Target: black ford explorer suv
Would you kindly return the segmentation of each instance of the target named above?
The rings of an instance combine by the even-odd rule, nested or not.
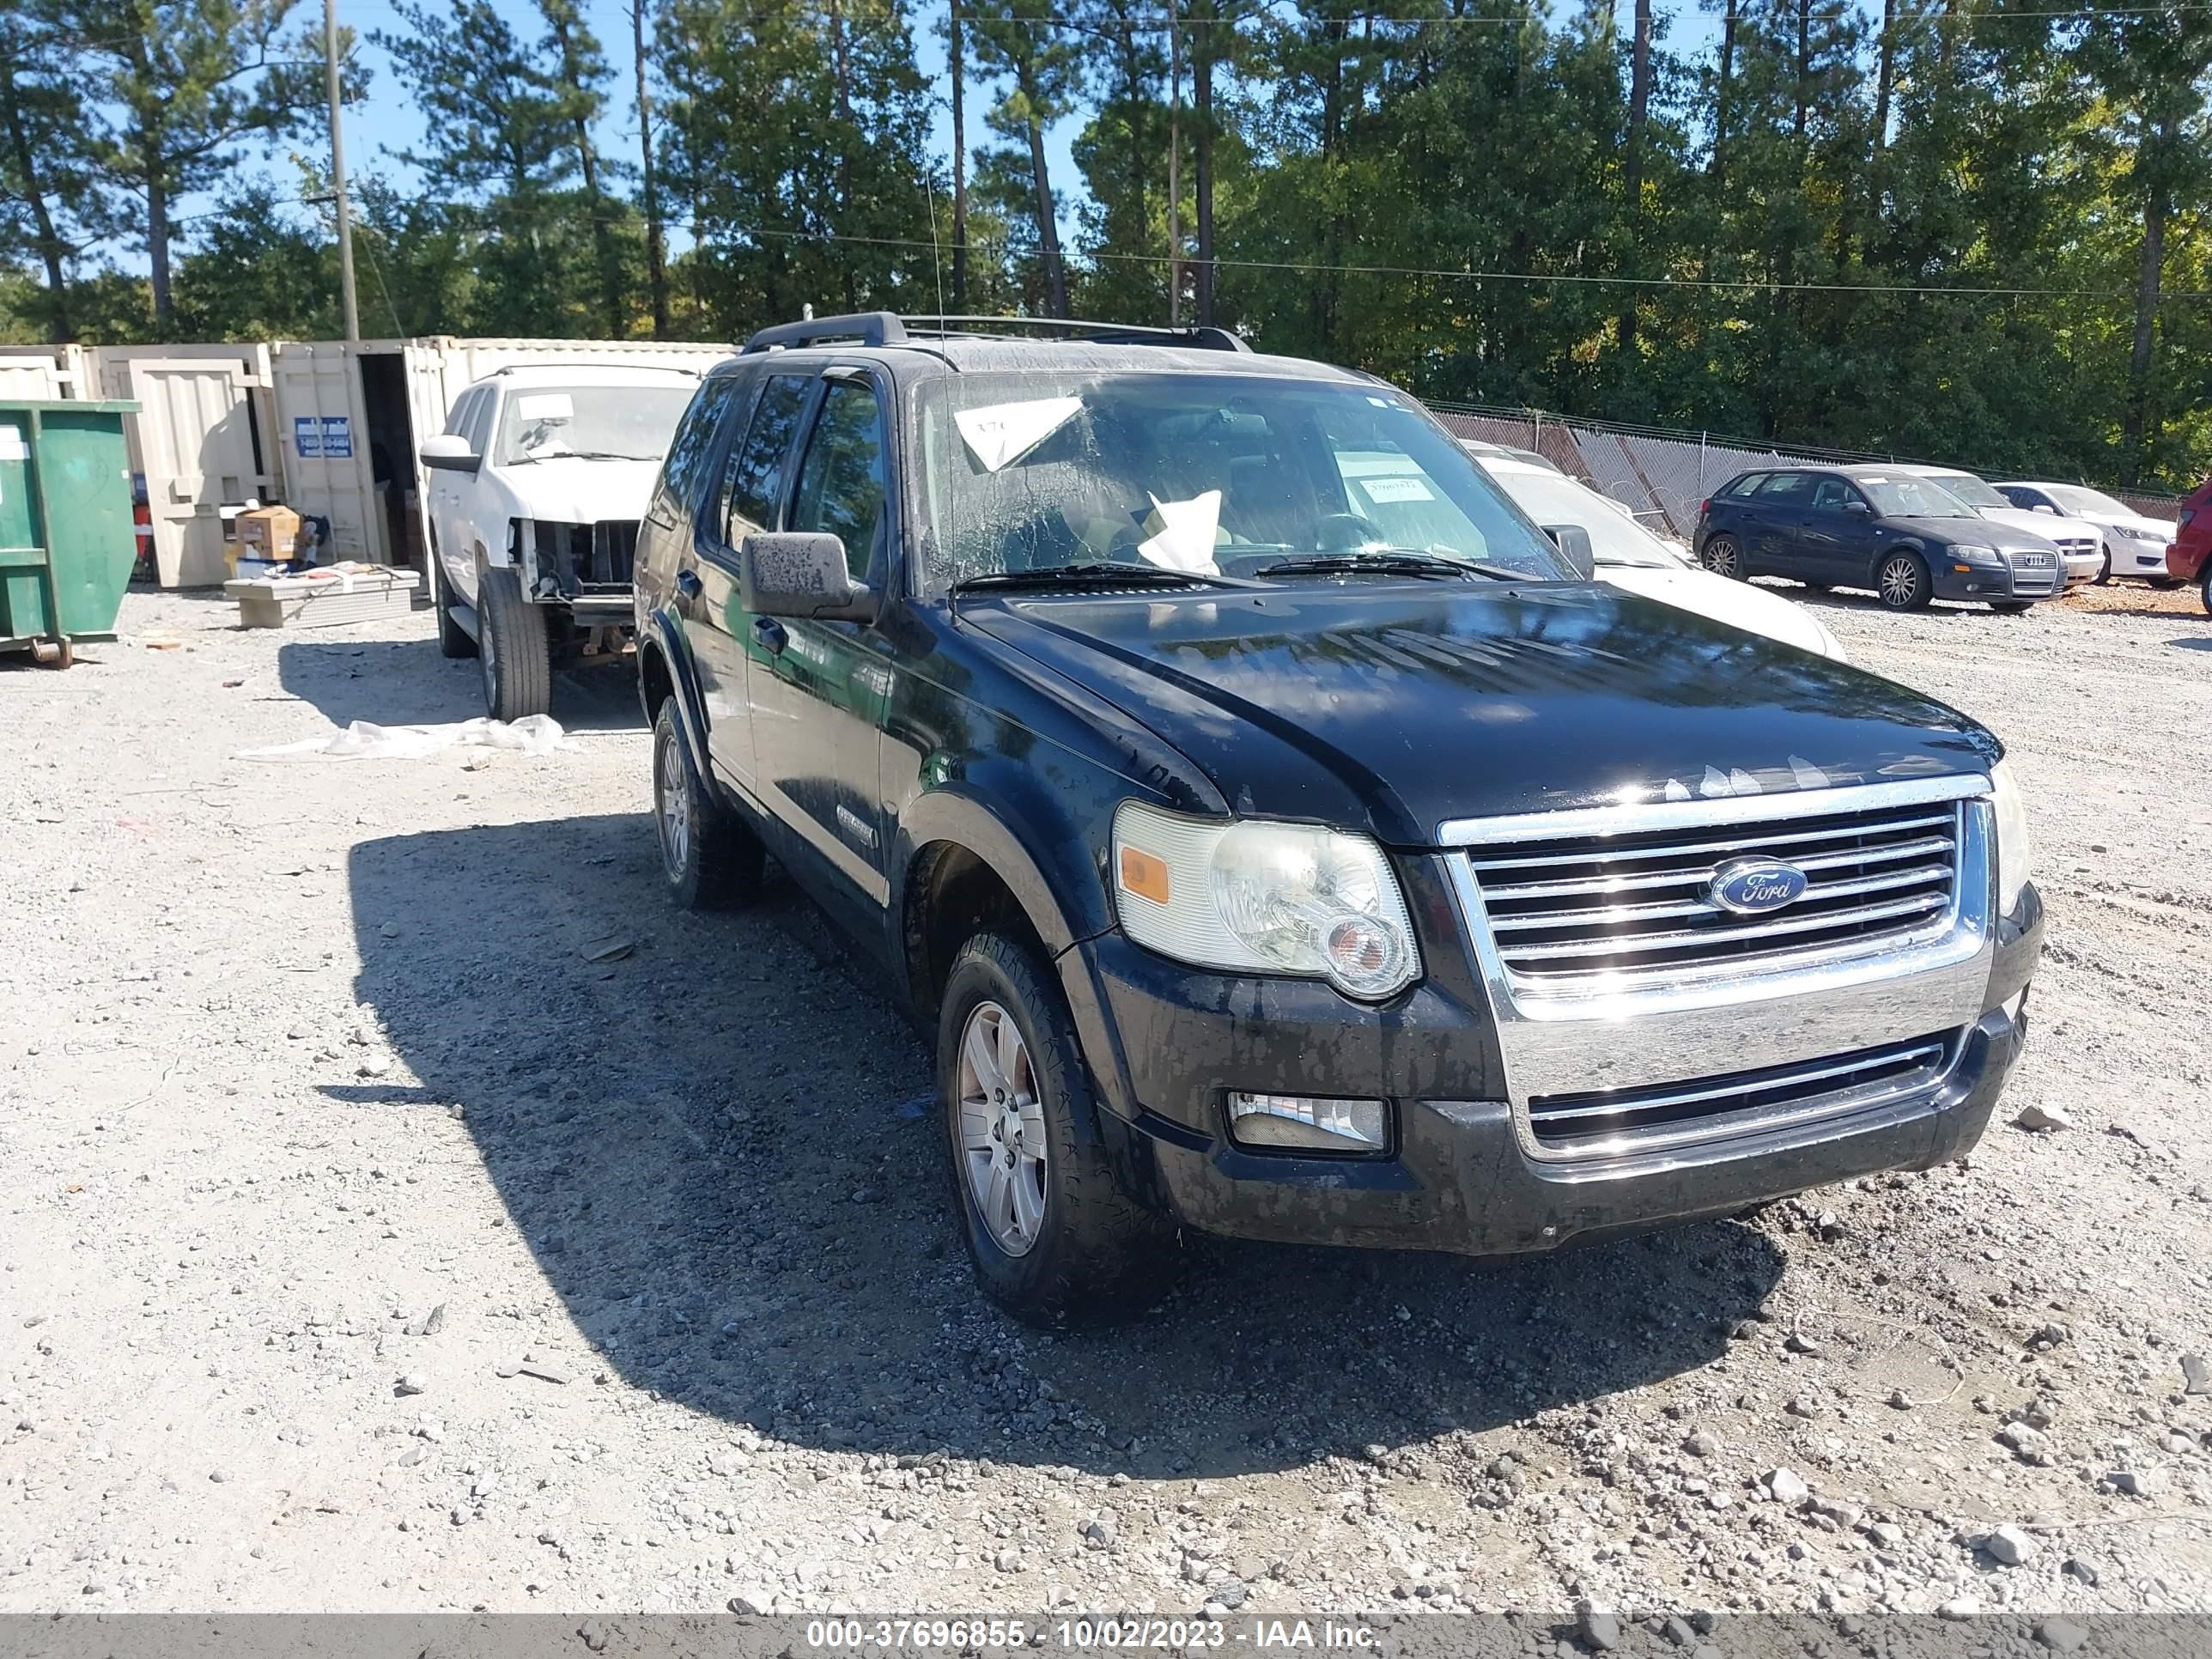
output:
[[[1935,479],[1875,465],[1772,467],[1740,473],[1702,504],[1694,538],[1698,556],[1710,570],[1740,580],[1763,574],[1794,578],[1822,590],[1836,586],[1873,589],[1886,609],[1905,611],[1924,609],[1933,599],[1986,602],[1996,611],[2014,615],[2063,592],[2067,577],[2057,544],[2041,536],[1992,520]]]
[[[1177,1227],[1253,1238],[1496,1254],[1712,1214],[1870,1171],[1934,1166],[1976,1142],[2019,1051],[2042,927],[2018,796],[1988,731],[1890,681],[1592,581],[1577,538],[1527,521],[1419,404],[1366,375],[1255,354],[1213,330],[1006,338],[1014,325],[872,315],[770,328],[706,380],[676,437],[639,546],[639,658],[666,882],[683,903],[742,902],[771,851],[933,1024],[946,1160],[975,1268],[990,1295],[1024,1318],[1059,1322],[1159,1290]]]

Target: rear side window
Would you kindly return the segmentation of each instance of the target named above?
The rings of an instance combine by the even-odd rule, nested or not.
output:
[[[738,386],[737,376],[727,374],[708,379],[698,389],[678,423],[664,461],[662,487],[665,499],[678,510],[689,510],[697,498],[697,487],[714,444],[718,427]]]
[[[732,546],[746,531],[771,528],[787,458],[813,384],[812,376],[776,375],[768,380],[743,442],[732,452],[728,476],[728,538]]]
[[[1745,474],[1729,483],[1722,493],[1723,496],[1731,498],[1747,496],[1753,493],[1768,475],[1762,473]]]

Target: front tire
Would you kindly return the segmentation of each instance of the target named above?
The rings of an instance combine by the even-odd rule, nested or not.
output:
[[[1896,611],[1925,610],[1932,599],[1932,580],[1928,565],[1917,554],[1901,550],[1886,556],[1876,571],[1876,592],[1883,607]]]
[[[976,1279],[990,1299],[1023,1322],[1049,1328],[1111,1316],[1167,1287],[1173,1233],[1165,1222],[1132,1201],[1118,1186],[1100,1133],[1100,1114],[1071,1017],[1055,984],[1028,949],[1003,936],[983,933],[963,945],[947,978],[938,1028],[938,1078],[955,1201]]]
[[[2212,614],[2212,561],[2208,561],[2202,574],[2199,589],[2201,605],[2208,614]]]
[[[711,794],[690,759],[672,696],[663,701],[654,718],[653,753],[654,819],[665,881],[676,902],[690,910],[719,910],[741,908],[757,899],[763,879],[764,846],[750,828]]]
[[[2111,582],[2112,573],[2112,557],[2109,545],[2103,547],[2103,555],[2100,570],[2093,580],[2093,586],[2105,586]]]
[[[551,699],[550,644],[544,614],[524,598],[518,574],[512,567],[481,567],[477,611],[479,629],[478,644],[487,710],[491,718],[507,722],[550,712]]]
[[[1744,580],[1741,553],[1733,537],[1721,533],[1708,539],[1702,555],[1702,562],[1711,573],[1734,580]]]

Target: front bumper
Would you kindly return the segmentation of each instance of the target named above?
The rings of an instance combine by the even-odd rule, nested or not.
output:
[[[1936,598],[1954,601],[1996,602],[2034,602],[2050,599],[2063,592],[2072,577],[2066,566],[2022,571],[2010,565],[1967,564],[1940,554],[1931,556],[1933,590]]]
[[[1523,1111],[1507,1098],[1496,1030],[1480,988],[1453,962],[1431,962],[1429,979],[1390,1009],[1362,1009],[1316,983],[1229,978],[1182,969],[1108,935],[1071,951],[1062,966],[1109,1110],[1103,1125],[1129,1192],[1194,1230],[1238,1238],[1492,1255],[1553,1249],[1565,1243],[1735,1212],[1759,1201],[1880,1171],[1927,1169],[1960,1156],[1979,1139],[2024,1042],[2026,993],[2042,945],[2042,902],[2030,886],[2017,910],[1996,926],[1980,1015],[1953,1033],[1953,1060],[1929,1086],[1879,1107],[1660,1150],[1571,1160],[1531,1156]],[[1397,1137],[1387,1156],[1340,1158],[1252,1152],[1230,1139],[1224,1094],[1231,1090],[1390,1098]],[[1758,1060],[1719,1055],[1713,1073]]]

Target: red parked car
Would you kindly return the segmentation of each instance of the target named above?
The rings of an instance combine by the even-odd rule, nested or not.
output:
[[[2175,538],[2166,551],[2167,573],[2181,580],[2198,583],[2201,599],[2208,613],[2212,613],[2212,480],[2209,480],[2185,500],[2181,507]]]

